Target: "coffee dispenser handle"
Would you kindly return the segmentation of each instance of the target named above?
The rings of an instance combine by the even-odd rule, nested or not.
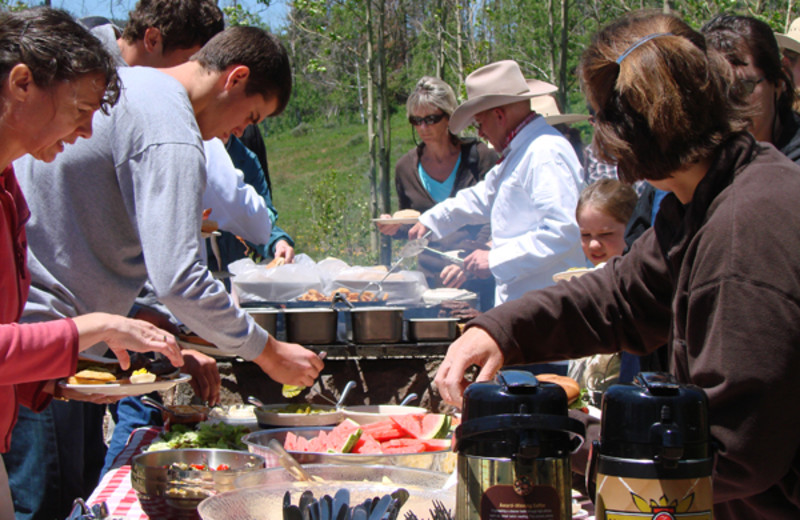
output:
[[[585,438],[585,427],[583,423],[569,416],[565,416],[542,414],[503,414],[497,415],[480,417],[463,422],[457,429],[456,438],[456,452],[460,451],[462,443],[467,440],[482,434],[512,430],[532,430],[562,432],[571,434],[571,443],[570,452],[574,453],[582,445]]]

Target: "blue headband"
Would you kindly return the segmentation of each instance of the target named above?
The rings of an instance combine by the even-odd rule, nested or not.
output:
[[[672,33],[654,33],[641,38],[626,50],[616,59],[616,63],[619,65],[622,61],[636,49],[640,46],[649,41],[656,38],[664,36],[672,36]]]

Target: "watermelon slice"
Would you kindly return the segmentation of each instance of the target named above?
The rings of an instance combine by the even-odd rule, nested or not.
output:
[[[289,431],[286,435],[284,443],[284,448],[288,451],[297,451],[297,436],[293,432]]]
[[[425,439],[441,439],[446,437],[450,430],[450,416],[443,414],[427,414],[422,417],[420,424],[421,432],[418,438]]]
[[[420,442],[422,442],[425,447],[425,451],[437,451],[452,450],[452,441],[449,439],[421,439]]]
[[[425,415],[423,414],[406,414],[402,415],[396,415],[390,416],[390,419],[402,430],[409,436],[416,438],[421,438],[422,434],[422,420]]]
[[[378,454],[382,453],[380,441],[379,442],[367,433],[362,433],[361,437],[357,441],[351,451],[351,453],[368,454]]]
[[[364,433],[368,434],[377,441],[381,442],[392,439],[404,437],[406,434],[405,430],[401,429],[395,422],[390,419],[377,422],[370,424],[362,425],[361,427]]]
[[[397,453],[395,454],[404,453],[421,453],[426,451],[426,448],[422,441],[415,439],[409,439],[394,439],[381,443],[381,449],[383,453],[388,454]]]
[[[327,447],[327,451],[333,453],[349,453],[361,436],[363,431],[356,422],[346,420],[329,432],[326,439]]]

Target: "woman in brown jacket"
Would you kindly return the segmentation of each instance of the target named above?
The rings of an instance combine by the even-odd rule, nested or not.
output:
[[[460,405],[468,366],[480,365],[478,380],[489,380],[503,364],[547,361],[622,350],[644,355],[666,342],[670,352],[670,370],[679,381],[702,387],[708,396],[710,432],[718,444],[713,474],[714,517],[727,520],[800,518],[800,415],[794,412],[797,375],[800,371],[800,217],[796,201],[800,188],[800,168],[773,147],[759,143],[745,130],[749,121],[742,89],[726,60],[706,47],[705,39],[677,17],[656,13],[635,13],[598,32],[583,56],[580,71],[584,90],[597,118],[594,146],[604,159],[616,158],[621,177],[628,182],[644,178],[658,188],[672,192],[665,197],[654,226],[643,234],[627,255],[610,260],[604,268],[544,290],[532,292],[477,317],[450,349],[434,380],[445,401]]]

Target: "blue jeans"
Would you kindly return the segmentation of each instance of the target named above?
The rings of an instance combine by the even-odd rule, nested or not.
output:
[[[11,449],[3,456],[8,474],[17,520],[44,520],[63,519],[69,514],[73,500],[78,497],[87,498],[97,485],[105,453],[102,424],[105,407],[89,403],[53,401],[42,413],[37,414],[24,407],[20,407],[18,421],[12,433]]]
[[[115,425],[106,455],[104,465],[101,472],[101,476],[111,469],[115,459],[124,449],[131,432],[138,427],[147,426],[159,426],[163,425],[161,413],[157,410],[142,403],[138,397],[125,397],[113,405],[109,405],[110,412],[115,422]],[[148,395],[161,403],[161,398],[156,391]]]

